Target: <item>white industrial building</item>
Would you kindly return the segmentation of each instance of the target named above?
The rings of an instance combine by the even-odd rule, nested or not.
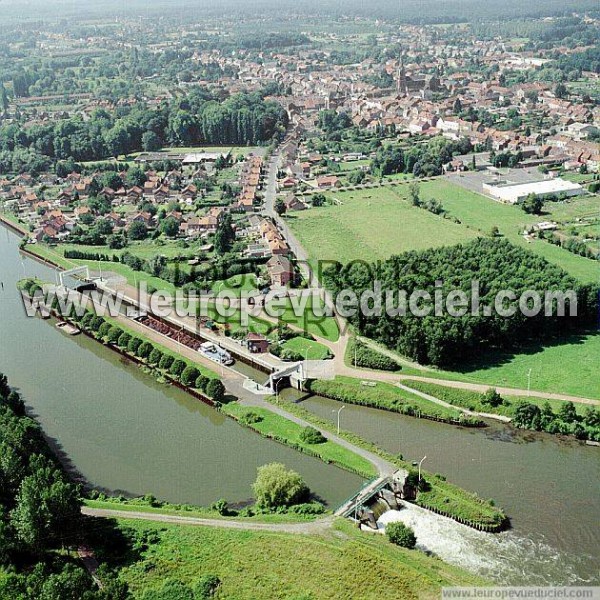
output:
[[[493,197],[506,203],[513,204],[519,203],[532,193],[539,197],[543,198],[551,196],[564,196],[568,197],[575,196],[585,193],[585,189],[579,184],[558,178],[541,181],[517,184],[504,181],[492,182],[483,184],[483,191]]]

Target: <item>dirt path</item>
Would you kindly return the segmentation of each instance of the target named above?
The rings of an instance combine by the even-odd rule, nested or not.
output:
[[[152,513],[140,511],[130,511],[114,509],[102,509],[82,507],[82,514],[93,517],[143,520],[157,522],[169,523],[181,525],[211,527],[240,530],[302,534],[310,534],[321,533],[331,528],[335,517],[329,516],[318,520],[296,523],[264,523],[238,520],[212,519],[157,513]]]

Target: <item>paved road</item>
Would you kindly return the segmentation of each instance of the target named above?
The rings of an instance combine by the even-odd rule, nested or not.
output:
[[[143,520],[157,522],[169,523],[181,525],[211,527],[241,530],[298,534],[310,534],[321,533],[331,528],[335,518],[330,516],[317,520],[297,523],[264,523],[249,521],[218,519],[210,519],[168,514],[120,510],[116,509],[102,509],[82,507],[82,514],[93,517]]]

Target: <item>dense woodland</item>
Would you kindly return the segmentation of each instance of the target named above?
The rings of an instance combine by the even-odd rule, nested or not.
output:
[[[143,106],[121,109],[112,114],[102,109],[96,110],[88,120],[76,116],[46,125],[38,125],[27,128],[12,124],[0,128],[0,172],[20,172],[26,170],[34,174],[48,168],[54,161],[70,159],[77,161],[97,160],[141,150],[155,150],[164,145],[190,146],[208,144],[254,145],[271,141],[274,137],[282,135],[287,124],[287,114],[279,104],[265,100],[260,93],[234,95],[222,101],[202,91],[194,90],[182,99],[163,104],[156,111]]]
[[[525,290],[536,290],[543,296],[546,290],[575,290],[578,298],[578,317],[545,317],[543,311],[536,317],[525,317],[518,309],[514,316],[502,317],[494,313],[489,317],[468,315],[453,318],[444,310],[443,316],[416,317],[407,312],[406,316],[388,316],[384,311],[382,316],[364,316],[360,310],[350,321],[362,335],[374,339],[423,364],[450,366],[480,354],[489,347],[512,348],[529,339],[538,339],[585,326],[593,322],[597,315],[598,293],[596,286],[580,284],[561,269],[505,240],[481,238],[468,244],[421,251],[412,251],[372,265],[361,261],[330,267],[325,273],[327,283],[336,293],[349,288],[360,296],[365,290],[373,290],[374,282],[379,280],[383,290],[393,290],[396,294],[393,306],[398,307],[398,290],[405,290],[409,296],[415,290],[425,290],[434,297],[436,280],[442,282],[440,289],[444,299],[451,290],[462,290],[470,296],[472,280],[480,280],[480,305],[494,307],[494,299],[500,290],[513,290],[518,298]]]

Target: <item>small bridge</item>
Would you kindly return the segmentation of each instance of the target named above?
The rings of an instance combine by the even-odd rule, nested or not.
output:
[[[370,482],[357,493],[349,499],[336,510],[335,515],[347,518],[357,513],[360,508],[361,508],[375,496],[379,494],[383,489],[388,487],[393,481],[392,477],[386,476],[384,477],[380,477]]]

